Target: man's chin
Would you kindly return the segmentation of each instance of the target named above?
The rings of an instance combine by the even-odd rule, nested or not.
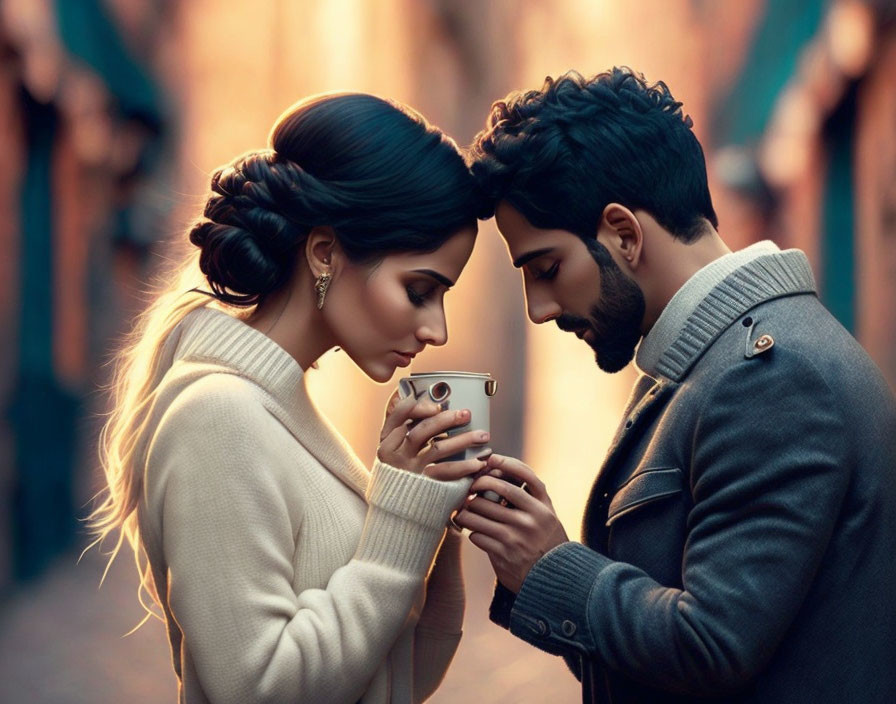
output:
[[[630,349],[622,350],[610,350],[593,348],[595,353],[595,360],[598,367],[603,371],[609,373],[616,373],[627,367],[633,361],[635,354],[635,346]]]

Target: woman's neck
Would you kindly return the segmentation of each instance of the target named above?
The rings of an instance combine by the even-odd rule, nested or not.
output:
[[[248,325],[263,333],[293,357],[302,369],[309,369],[314,362],[328,350],[336,345],[328,332],[327,327],[315,304],[312,295],[302,295],[301,282],[296,281],[291,285],[267,297],[263,302],[259,304],[246,321]]]

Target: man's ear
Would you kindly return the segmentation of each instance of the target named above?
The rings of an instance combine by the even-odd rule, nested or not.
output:
[[[306,240],[304,251],[307,262],[313,277],[317,277],[324,272],[334,273],[338,265],[338,261],[341,251],[333,229],[327,226],[317,226],[312,228]]]
[[[597,235],[599,241],[607,247],[618,263],[624,262],[632,271],[637,268],[641,260],[643,245],[643,232],[639,221],[630,209],[618,203],[610,203],[605,208],[603,212]]]

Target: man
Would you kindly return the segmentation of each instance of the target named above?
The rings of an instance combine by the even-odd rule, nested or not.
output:
[[[523,270],[529,317],[536,324],[552,321],[590,344],[603,371],[618,372],[634,358],[642,373],[587,503],[581,543],[568,541],[543,484],[531,469],[512,457],[492,456],[492,473],[476,480],[473,492],[496,491],[507,505],[474,498],[454,520],[490,558],[498,579],[490,618],[538,648],[564,656],[582,682],[585,701],[640,702],[896,702],[896,403],[882,376],[857,343],[819,303],[806,256],[765,242],[732,253],[720,237],[707,183],[703,152],[679,106],[662,82],[650,87],[640,75],[619,68],[587,80],[573,73],[497,103],[471,150],[473,170],[495,207],[497,223],[515,265]]]

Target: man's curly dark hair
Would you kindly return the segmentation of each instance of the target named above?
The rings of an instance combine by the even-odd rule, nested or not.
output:
[[[649,86],[643,76],[623,66],[587,79],[573,70],[555,79],[548,77],[541,90],[514,92],[494,103],[484,130],[477,135],[468,152],[471,168],[488,205],[484,216],[491,217],[498,202],[504,199],[538,228],[567,230],[589,240],[594,238],[604,208],[611,202],[646,211],[677,238],[689,243],[703,234],[707,221],[717,228],[717,219],[708,190],[704,153],[692,130],[692,122],[662,81]]]

